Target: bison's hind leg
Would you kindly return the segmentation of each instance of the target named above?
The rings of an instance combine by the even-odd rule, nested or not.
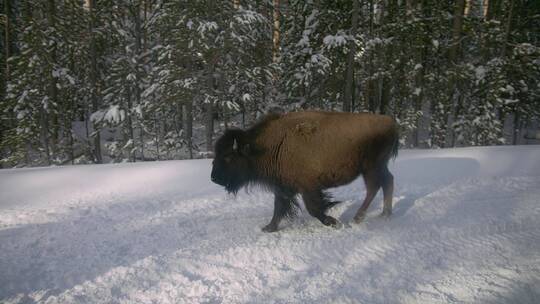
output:
[[[329,196],[320,190],[314,190],[312,191],[307,191],[302,193],[302,197],[307,210],[309,214],[318,219],[326,226],[339,227],[339,221],[332,217],[327,215],[326,214],[327,209],[340,202],[329,202]]]
[[[359,224],[365,217],[368,208],[378,191],[381,186],[381,176],[380,171],[376,170],[370,170],[364,174],[364,180],[366,188],[366,196],[361,206],[354,217],[354,221]]]
[[[362,221],[365,217],[368,208],[371,203],[376,195],[381,186],[383,190],[384,202],[382,216],[390,216],[392,212],[393,182],[393,175],[389,171],[386,165],[382,169],[372,170],[364,174],[364,179],[366,187],[366,196],[362,205],[357,212],[353,220],[358,223]]]
[[[392,204],[394,184],[394,180],[393,176],[389,171],[387,167],[385,166],[382,177],[382,186],[384,199],[384,203],[382,215],[387,217],[391,215],[392,213]]]

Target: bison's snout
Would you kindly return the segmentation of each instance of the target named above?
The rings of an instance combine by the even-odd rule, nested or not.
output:
[[[214,183],[218,185],[226,187],[227,186],[227,182],[225,180],[214,177],[213,178],[212,176],[211,181]]]
[[[211,177],[211,181],[215,183],[217,183],[218,180],[214,171],[215,170],[212,170]]]
[[[219,180],[219,179],[214,176],[211,176],[211,181],[219,185],[223,185],[223,182]]]
[[[211,181],[219,185],[224,186],[225,184],[224,180],[222,178],[218,177],[218,174],[217,174],[215,169],[213,169],[211,173]]]

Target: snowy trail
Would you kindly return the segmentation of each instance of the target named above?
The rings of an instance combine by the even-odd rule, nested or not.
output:
[[[264,192],[240,193],[237,198],[226,195],[223,190],[209,182],[210,161],[206,160],[14,170],[0,170],[0,303],[447,303],[451,302],[502,303],[537,303],[540,295],[540,146],[513,147],[469,148],[432,151],[402,151],[391,169],[396,177],[395,214],[388,220],[378,217],[382,207],[380,194],[370,208],[366,221],[358,226],[350,222],[365,193],[361,180],[333,191],[334,196],[345,202],[329,211],[346,225],[341,229],[326,228],[303,211],[296,219],[284,222],[279,233],[264,234],[259,229],[270,220],[272,212],[272,196]]]

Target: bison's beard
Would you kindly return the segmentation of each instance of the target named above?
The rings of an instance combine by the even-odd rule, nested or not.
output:
[[[228,192],[236,195],[237,193],[247,182],[243,180],[240,176],[235,176],[229,180],[225,186],[226,191]]]

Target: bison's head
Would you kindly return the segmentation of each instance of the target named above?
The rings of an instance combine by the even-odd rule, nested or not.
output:
[[[227,130],[223,136],[217,140],[215,147],[215,154],[211,176],[211,180],[215,183],[224,186],[229,193],[237,193],[240,188],[252,181],[253,173],[250,157],[251,151],[251,146],[247,139],[246,132],[242,130],[234,129],[232,130]]]

